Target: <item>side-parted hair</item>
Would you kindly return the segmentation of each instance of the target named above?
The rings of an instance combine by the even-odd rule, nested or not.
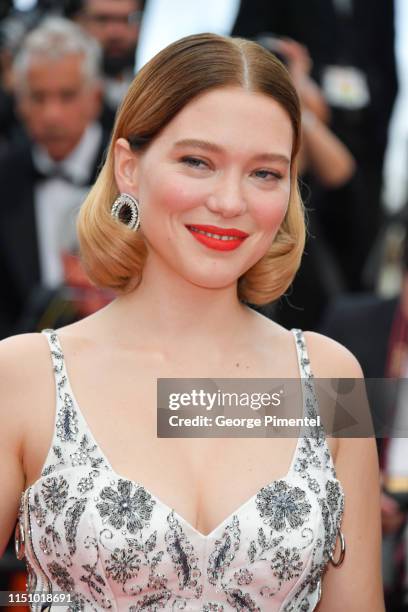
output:
[[[147,252],[142,233],[132,231],[111,217],[111,207],[118,194],[114,173],[114,145],[117,139],[126,138],[134,151],[143,151],[184,106],[197,96],[212,89],[233,86],[252,92],[265,94],[280,104],[289,116],[293,130],[293,143],[291,163],[291,189],[288,210],[268,252],[238,280],[238,295],[241,300],[258,305],[269,303],[280,297],[290,285],[300,264],[305,242],[305,225],[304,210],[298,188],[296,160],[300,145],[300,106],[298,96],[286,69],[272,54],[255,42],[205,33],[186,37],[173,43],[159,53],[142,68],[133,81],[119,109],[106,159],[96,182],[82,206],[78,219],[78,232],[83,263],[90,278],[97,286],[112,289],[119,293],[127,293],[139,285]]]

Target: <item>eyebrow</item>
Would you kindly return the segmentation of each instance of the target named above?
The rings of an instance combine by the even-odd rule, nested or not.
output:
[[[199,149],[216,153],[223,153],[224,149],[218,145],[214,143],[208,141],[196,139],[183,139],[174,143],[174,148],[179,149],[177,148],[191,147]],[[282,162],[288,165],[290,164],[290,159],[285,155],[277,153],[264,152],[264,153],[255,154],[253,157],[254,160],[261,161],[277,161]]]

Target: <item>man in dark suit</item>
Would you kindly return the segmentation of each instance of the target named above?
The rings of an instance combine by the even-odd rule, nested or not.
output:
[[[319,331],[331,337],[347,347],[357,358],[362,366],[366,378],[384,378],[392,325],[399,301],[398,297],[383,298],[370,294],[357,294],[338,297],[334,304],[330,305],[321,324]]]
[[[366,378],[380,379],[385,377],[400,378],[406,377],[408,350],[408,232],[406,236],[402,260],[404,276],[400,295],[392,298],[384,298],[368,294],[345,296],[337,299],[328,309],[319,331],[338,341],[348,348],[359,360]],[[404,533],[407,522],[407,514],[405,508],[401,509],[400,503],[384,490],[381,497],[382,524],[384,537],[384,578],[387,609],[391,612],[407,612],[408,607],[406,586],[408,569],[405,549],[406,545]],[[408,446],[398,444],[397,451],[393,446],[394,438],[386,438],[377,440],[386,485],[390,480],[394,469],[400,469],[402,465],[406,466],[406,450]],[[401,406],[401,402],[395,402],[393,419],[400,415],[400,409],[406,410],[406,405]],[[381,402],[381,392],[379,398],[371,396],[371,401]],[[388,421],[386,430],[390,431],[392,423]]]
[[[64,4],[64,12],[65,16],[75,21],[92,37],[98,41],[102,48],[103,105],[100,121],[106,129],[110,130],[113,125],[116,111],[126,92],[134,76],[134,57],[137,44],[140,24],[144,4],[143,0],[66,0]]]
[[[50,289],[58,287],[63,279],[63,268],[61,260],[61,237],[73,231],[76,214],[97,172],[108,139],[96,119],[100,111],[101,89],[99,78],[100,51],[97,43],[85,36],[79,27],[62,18],[50,18],[28,35],[15,61],[15,91],[18,107],[27,135],[26,141],[9,149],[0,161],[0,191],[2,195],[0,206],[0,339],[12,334],[31,292],[39,284]]]

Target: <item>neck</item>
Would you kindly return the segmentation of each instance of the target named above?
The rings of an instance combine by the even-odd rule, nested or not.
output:
[[[149,263],[147,259],[143,272],[143,277],[139,286],[128,295],[118,298],[106,309],[112,313],[112,325],[122,328],[113,330],[115,334],[125,333],[126,342],[132,342],[132,337],[137,342],[146,340],[148,346],[160,351],[162,347],[207,348],[221,353],[237,343],[237,331],[245,328],[248,320],[253,314],[251,310],[240,302],[237,296],[237,281],[226,287],[212,289],[194,285],[160,262]]]

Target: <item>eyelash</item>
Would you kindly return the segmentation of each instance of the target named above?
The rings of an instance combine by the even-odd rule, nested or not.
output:
[[[195,168],[199,168],[200,166],[196,163],[203,164],[207,167],[208,165],[205,161],[195,157],[189,156],[185,156],[181,158],[181,162],[184,163],[189,166]]]
[[[254,173],[265,173],[269,175],[273,178],[277,180],[279,180],[283,178],[282,174],[278,173],[280,172],[275,172],[267,170],[258,170]]]
[[[181,158],[181,162],[193,168],[199,168],[203,167],[199,164],[204,164],[205,167],[208,167],[208,163],[203,160],[202,159],[190,156],[185,156]],[[268,170],[258,170],[254,173],[265,173],[270,176],[277,180],[283,179],[283,175],[281,173]],[[264,176],[265,180],[268,179]]]

